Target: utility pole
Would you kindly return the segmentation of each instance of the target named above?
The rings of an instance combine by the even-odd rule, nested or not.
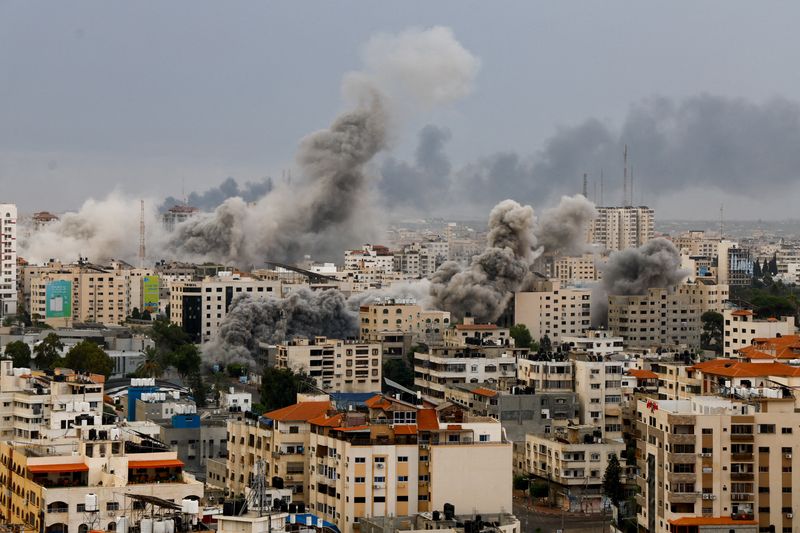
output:
[[[139,251],[139,267],[142,268],[144,267],[145,255],[145,235],[144,202],[143,198],[140,202],[140,228]]]

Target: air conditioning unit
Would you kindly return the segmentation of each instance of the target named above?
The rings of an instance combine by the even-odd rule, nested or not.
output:
[[[786,453],[785,455],[784,453],[784,458],[786,459],[790,459],[792,458],[792,454],[790,453]]]
[[[793,518],[793,513],[786,513],[785,516],[786,518],[791,519]]]
[[[376,468],[381,470],[384,469],[384,463],[376,463]]]
[[[714,494],[705,493],[702,495],[702,499],[707,500],[714,500],[716,499],[716,495]]]

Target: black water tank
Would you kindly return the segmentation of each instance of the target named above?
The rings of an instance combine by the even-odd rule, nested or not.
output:
[[[434,510],[432,513],[432,517],[434,521],[439,521],[440,519],[440,513],[438,510]]]
[[[291,514],[297,514],[298,512],[297,505],[294,503],[290,503],[288,507],[288,512]]]
[[[447,520],[453,520],[453,519],[455,515],[455,510],[454,505],[453,505],[449,503],[445,503],[443,506],[444,519]]]
[[[304,514],[306,511],[304,502],[298,502],[297,505],[298,513],[300,514]]]
[[[284,487],[284,483],[283,478],[277,476],[273,476],[275,477],[272,477],[272,487],[278,489],[283,489]]]

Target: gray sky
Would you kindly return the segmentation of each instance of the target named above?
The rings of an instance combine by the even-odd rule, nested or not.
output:
[[[231,175],[241,182],[276,176],[292,164],[298,139],[326,125],[343,108],[340,92],[342,74],[359,67],[359,47],[376,31],[394,32],[413,26],[449,25],[463,45],[482,60],[473,93],[453,106],[419,117],[396,132],[391,157],[412,162],[419,129],[429,123],[451,130],[445,150],[455,170],[500,151],[512,151],[535,160],[553,136],[596,117],[611,131],[621,130],[632,105],[657,96],[678,103],[705,94],[750,106],[763,106],[775,98],[787,99],[791,116],[800,97],[800,49],[796,35],[800,4],[722,1],[650,3],[640,2],[467,2],[463,1],[335,2],[140,1],[52,2],[0,0],[0,200],[17,202],[23,211],[76,209],[88,195],[103,196],[117,187],[136,196],[180,196],[183,181],[187,191],[209,188]],[[713,218],[722,201],[730,218],[782,218],[796,216],[793,208],[800,193],[791,157],[752,179],[757,185],[738,197],[721,190],[742,189],[743,179],[760,171],[750,168],[729,187],[719,180],[696,180],[683,165],[665,169],[664,160],[684,152],[676,147],[660,158],[636,151],[638,139],[622,139],[631,145],[631,154],[649,163],[635,168],[645,184],[643,200],[655,206],[659,217]],[[749,118],[721,130],[745,130],[734,141],[745,144],[751,128],[756,141],[775,135],[790,140],[768,162],[791,153],[799,133],[794,122],[766,128],[754,115],[762,111],[780,123],[784,114],[771,108],[744,113]],[[573,182],[544,186],[548,194],[579,191],[580,174],[573,175],[546,174],[548,180]],[[521,196],[517,200],[541,205],[543,198]],[[608,181],[619,170],[605,167]],[[705,139],[702,128],[688,138]],[[697,166],[713,174],[706,161]]]

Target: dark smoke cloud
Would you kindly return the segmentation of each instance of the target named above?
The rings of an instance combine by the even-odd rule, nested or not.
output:
[[[217,187],[213,187],[201,192],[192,191],[186,198],[186,204],[204,210],[213,210],[227,199],[237,197],[242,198],[245,202],[250,203],[257,201],[274,189],[272,179],[268,177],[258,181],[247,181],[241,187],[234,178],[228,177]],[[164,201],[159,210],[164,211],[175,205],[182,205],[184,200],[173,197],[168,197]]]
[[[590,196],[604,171],[604,204],[617,205],[622,201],[623,149],[626,143],[629,148],[629,162],[634,174],[634,204],[651,202],[658,193],[674,193],[690,187],[715,188],[734,194],[764,194],[773,187],[794,186],[800,174],[800,103],[778,98],[761,103],[710,95],[700,95],[680,100],[652,98],[633,105],[620,125],[614,126],[593,118],[571,127],[561,128],[543,143],[541,150],[528,155],[511,152],[500,152],[484,156],[453,170],[451,176],[439,180],[451,183],[448,197],[452,206],[487,207],[505,198],[516,198],[524,202],[547,202],[559,195],[580,189],[584,172],[589,174]],[[403,168],[399,162],[393,162],[393,168]]]
[[[609,257],[608,261],[603,269],[603,286],[608,294],[625,296],[632,295],[645,295],[650,288],[673,288],[688,274],[680,268],[681,262],[680,254],[671,241],[661,238],[656,238],[639,247],[613,252]]]
[[[442,265],[432,277],[430,289],[434,307],[452,312],[457,319],[469,315],[482,322],[494,321],[502,314],[514,292],[524,285],[530,275],[530,265],[542,251],[536,248],[536,240],[533,230],[535,220],[533,210],[530,206],[523,206],[512,200],[505,200],[492,209],[489,220],[488,248],[481,254],[475,257],[465,270],[456,262],[448,262]]]
[[[450,162],[443,150],[451,135],[449,130],[430,125],[420,130],[414,165],[389,157],[383,164],[381,170],[382,179],[379,183],[379,189],[385,201],[393,207],[409,207],[419,210],[425,210],[441,201],[442,196],[449,192],[451,167]]]
[[[248,295],[241,295],[234,299],[226,316],[221,325],[218,337],[204,347],[203,352],[209,361],[250,361],[256,358],[259,351],[259,343],[276,344],[298,337],[324,336],[343,340],[358,334],[358,314],[350,310],[342,293],[336,290],[312,291],[306,288],[299,288],[283,299],[258,299]]]
[[[597,215],[594,204],[581,195],[562,197],[558,206],[544,210],[534,230],[538,243],[545,253],[555,253],[566,255],[578,256],[588,251],[590,247],[587,241],[587,232],[590,224]]]

